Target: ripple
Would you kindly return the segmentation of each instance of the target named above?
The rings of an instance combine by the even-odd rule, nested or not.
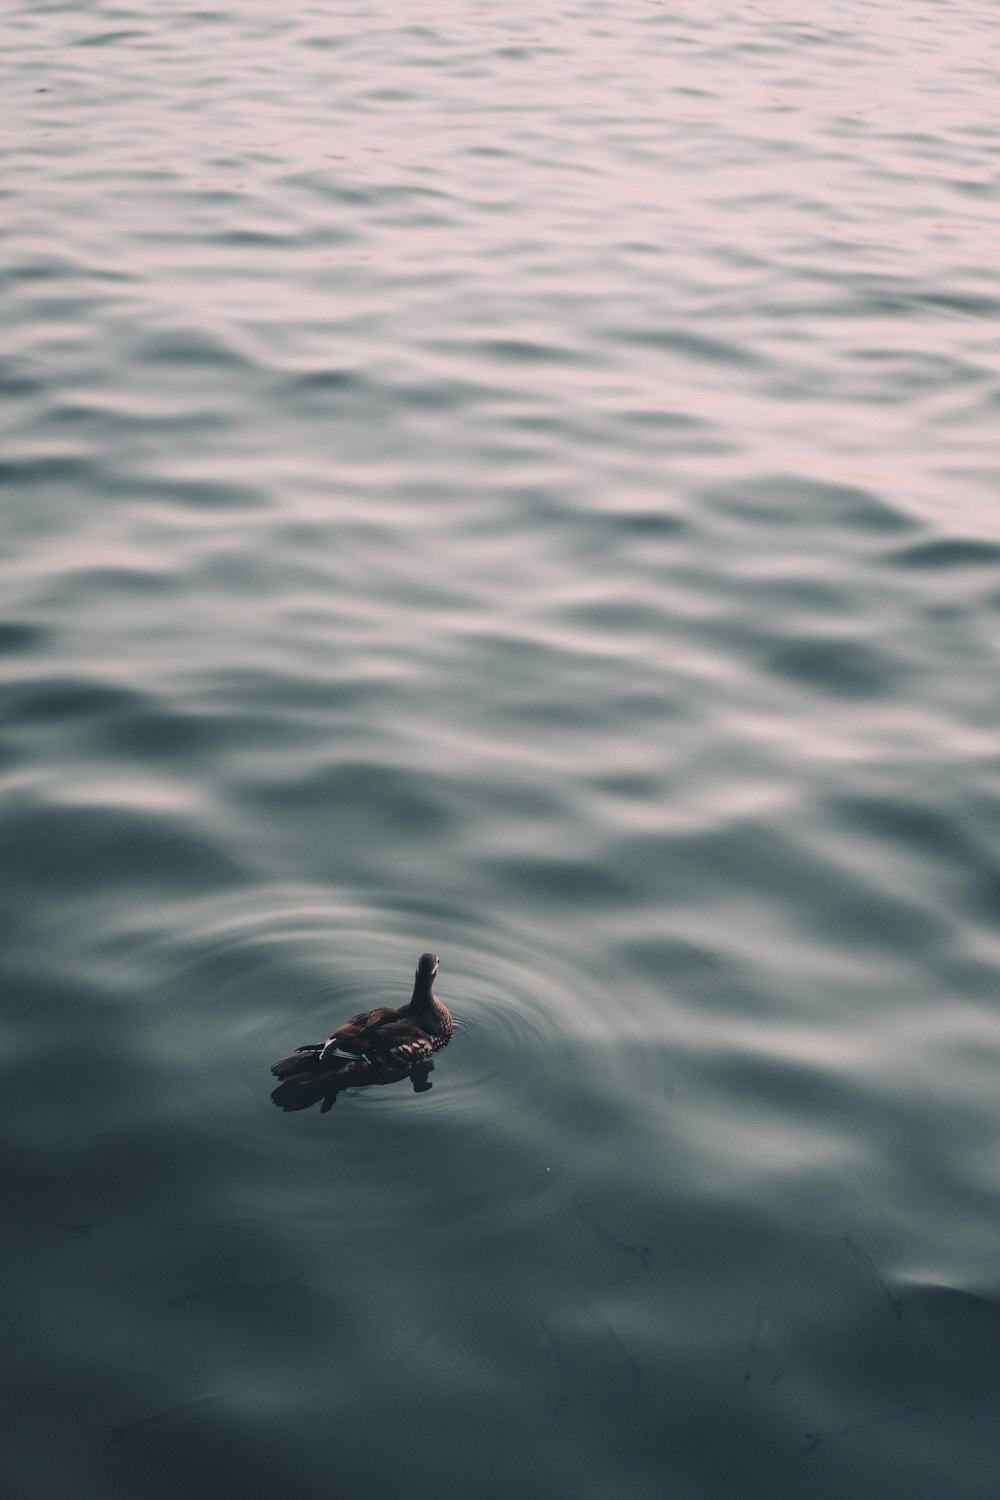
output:
[[[890,692],[897,682],[900,674],[899,665],[883,652],[864,642],[814,638],[797,642],[784,642],[771,648],[768,654],[770,667],[780,675],[802,683],[814,690],[836,697],[859,698],[877,698]]]
[[[977,1500],[988,1468],[994,1327],[998,926],[996,638],[996,47],[986,5],[852,4],[834,27],[784,22],[781,6],[597,5],[438,7],[429,28],[404,4],[183,9],[134,0],[69,8],[17,0],[0,71],[15,108],[0,163],[6,318],[0,409],[9,591],[0,625],[5,810],[3,1132],[10,1145],[0,1238],[25,1368],[11,1395],[12,1465],[45,1494],[323,1492],[334,1456],[344,1488],[391,1495],[411,1484],[407,1454],[445,1452],[444,1490],[502,1493],[784,1495],[800,1462],[838,1493]],[[268,1064],[359,1010],[406,1000],[417,953],[435,947],[457,1031],[419,1094],[409,1081],[344,1091],[329,1111],[275,1109]],[[844,1240],[862,1247],[892,1291],[910,1267],[901,1322]],[[374,1452],[366,1416],[389,1401],[394,1441]],[[231,1391],[231,1408],[186,1423],[187,1402]],[[882,1419],[928,1402],[920,1429]]]
[[[140,363],[192,366],[198,370],[222,369],[239,370],[245,366],[244,356],[219,338],[200,328],[175,328],[148,334],[134,347],[133,358]]]
[[[956,569],[988,568],[995,572],[1000,561],[1000,544],[976,538],[942,537],[925,541],[897,552],[889,560],[892,564],[905,568],[934,572]]]
[[[25,621],[7,620],[0,622],[0,655],[16,655],[27,654],[40,650],[50,640],[50,633],[45,627]]]
[[[117,888],[139,886],[182,889],[197,885],[204,888],[242,878],[239,867],[209,844],[179,836],[175,823],[132,808],[117,806],[63,806],[38,804],[11,811],[5,824],[5,845],[11,858],[17,860],[20,887],[64,894],[84,902],[92,892],[103,892],[104,897]]]
[[[800,475],[777,475],[766,478],[754,478],[737,486],[714,487],[706,493],[705,499],[734,518],[759,524],[776,523],[784,528],[814,529],[826,523],[877,535],[913,531],[913,521],[888,498],[860,486],[827,482]]]
[[[291,809],[343,808],[348,821],[356,822],[359,829],[381,825],[390,828],[406,828],[417,838],[452,824],[453,816],[449,810],[446,778],[428,773],[419,776],[405,766],[381,766],[356,762],[342,761],[332,767],[326,766],[291,783],[254,788],[252,795],[268,805]]]
[[[130,715],[143,700],[142,695],[134,690],[117,688],[106,683],[75,678],[47,678],[4,688],[2,695],[4,712],[9,722],[38,723],[104,716]]]
[[[586,981],[525,937],[505,937],[475,921],[366,907],[344,893],[294,888],[232,900],[221,896],[187,909],[174,934],[163,932],[153,945],[121,932],[114,949],[139,965],[129,982],[161,998],[145,1043],[158,1058],[166,1054],[189,1076],[184,1093],[199,1096],[201,1129],[264,1153],[272,1171],[314,1169],[329,1149],[330,1132],[350,1131],[355,1173],[379,1140],[390,1152],[419,1153],[422,1140],[449,1154],[471,1135],[483,1137],[481,1172],[474,1182],[454,1180],[439,1169],[425,1190],[462,1213],[489,1211],[510,1192],[531,1192],[544,1184],[545,1163],[576,1149],[573,1121],[583,1117],[603,1072],[599,995]],[[323,1039],[343,1019],[383,1004],[402,1004],[409,996],[414,958],[427,947],[442,954],[437,991],[456,1017],[456,1036],[435,1058],[430,1091],[416,1096],[408,1079],[389,1086],[348,1088],[327,1117],[316,1109],[271,1121],[269,1063],[304,1043]],[[388,1212],[376,1193],[368,1201],[372,1214]]]
[[[41,411],[50,385],[57,372],[32,360],[0,358],[0,430],[31,419]]]

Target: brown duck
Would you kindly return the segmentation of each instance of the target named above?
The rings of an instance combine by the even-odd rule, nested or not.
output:
[[[418,962],[410,1003],[399,1008],[383,1007],[357,1015],[333,1032],[325,1043],[300,1047],[295,1053],[272,1064],[271,1072],[283,1082],[312,1083],[337,1075],[363,1079],[394,1070],[405,1070],[424,1062],[447,1043],[453,1032],[453,1017],[432,991],[439,966],[437,955],[424,952]]]

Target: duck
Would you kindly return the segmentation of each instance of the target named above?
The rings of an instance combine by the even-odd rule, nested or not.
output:
[[[418,959],[410,1002],[402,1007],[381,1007],[356,1015],[339,1027],[322,1043],[308,1044],[271,1065],[270,1072],[283,1083],[311,1084],[336,1077],[373,1081],[381,1075],[402,1070],[401,1076],[426,1061],[449,1042],[455,1026],[450,1012],[434,994],[433,986],[439,970],[439,957],[427,951]]]

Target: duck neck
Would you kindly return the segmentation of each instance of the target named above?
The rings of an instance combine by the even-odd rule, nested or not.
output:
[[[419,973],[416,977],[410,1003],[411,1009],[415,1011],[426,1011],[434,1009],[436,1001],[433,991],[433,979],[422,976]]]

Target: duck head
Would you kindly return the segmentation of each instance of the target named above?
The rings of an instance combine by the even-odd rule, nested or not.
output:
[[[433,998],[433,984],[438,972],[439,964],[438,958],[434,953],[426,952],[421,955],[416,968],[413,994],[411,1003],[418,1004]]]

